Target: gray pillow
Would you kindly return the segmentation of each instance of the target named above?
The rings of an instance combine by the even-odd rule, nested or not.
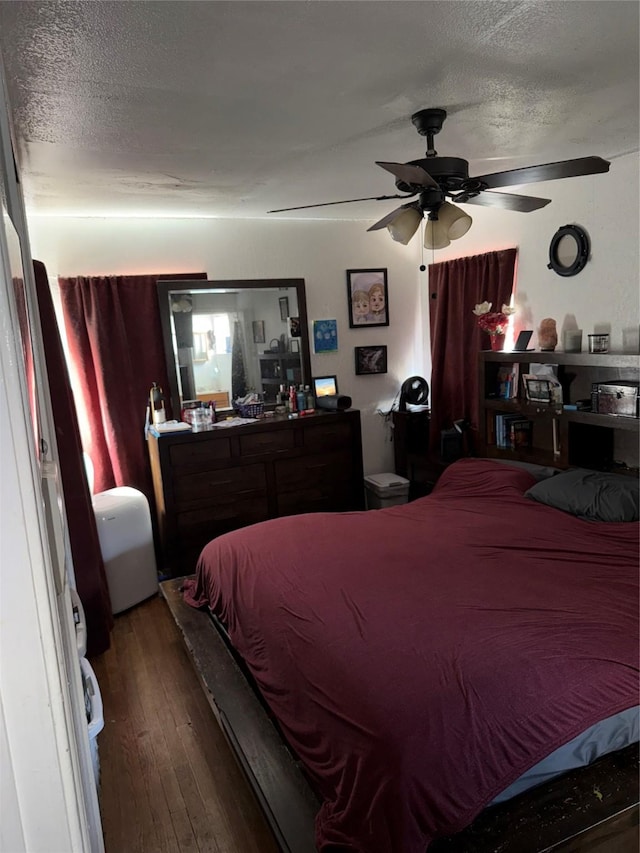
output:
[[[496,459],[492,458],[490,461],[514,467],[520,468],[527,471],[538,481],[551,477],[561,472],[562,469],[555,468],[551,466],[547,466],[515,460],[503,459]]]
[[[537,483],[526,492],[524,496],[587,520],[609,522],[630,522],[639,520],[640,492],[638,479],[617,474],[598,472],[586,469],[573,469]]]

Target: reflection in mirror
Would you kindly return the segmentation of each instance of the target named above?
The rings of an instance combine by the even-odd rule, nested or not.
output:
[[[573,237],[565,234],[560,239],[557,245],[556,252],[557,259],[560,265],[564,267],[569,267],[575,262],[578,255],[578,245]]]
[[[310,383],[310,364],[304,281],[300,279],[279,280],[219,281],[164,281],[157,283],[168,370],[171,385],[170,392],[173,416],[178,419],[186,401],[214,401],[217,409],[229,408],[235,400],[253,391],[261,395],[267,408],[275,406],[280,385]]]

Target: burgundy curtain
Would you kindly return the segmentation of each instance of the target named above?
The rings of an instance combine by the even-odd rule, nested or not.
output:
[[[438,454],[441,430],[452,426],[455,420],[464,419],[471,423],[471,445],[478,420],[478,380],[477,351],[490,346],[487,335],[478,328],[476,316],[472,313],[475,305],[487,301],[493,303],[493,310],[500,310],[502,304],[509,303],[515,282],[516,248],[456,259],[429,266],[431,355],[432,359],[430,444],[432,453]]]
[[[206,279],[206,273],[180,274],[59,278],[60,294],[74,380],[83,446],[93,462],[95,480],[94,493],[125,484],[143,491],[153,507],[152,483],[144,434],[145,414],[152,382],[157,381],[168,396],[168,383],[156,283],[160,279]]]
[[[40,261],[33,261],[44,352],[48,376],[68,530],[77,591],[84,609],[87,629],[87,655],[98,655],[109,647],[109,633],[113,623],[109,593],[82,455],[82,449],[75,407],[64,354],[61,343],[45,266]]]

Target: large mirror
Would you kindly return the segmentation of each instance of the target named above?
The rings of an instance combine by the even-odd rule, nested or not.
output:
[[[172,413],[177,420],[186,400],[214,401],[218,410],[231,408],[234,400],[252,391],[262,394],[266,408],[274,408],[280,385],[311,384],[310,354],[304,279],[267,279],[218,281],[188,280],[158,282],[158,294],[169,380]]]

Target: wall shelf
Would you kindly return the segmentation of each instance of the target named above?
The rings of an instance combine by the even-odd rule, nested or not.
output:
[[[495,458],[507,458],[564,468],[574,465],[607,469],[616,469],[616,446],[621,434],[632,437],[640,435],[640,420],[636,417],[601,413],[584,410],[565,409],[557,404],[533,403],[526,400],[522,388],[522,374],[529,372],[528,364],[556,364],[558,378],[563,388],[564,404],[574,404],[579,400],[591,401],[592,383],[638,382],[640,371],[640,354],[600,354],[549,352],[517,353],[482,351],[478,357],[479,419],[479,455]],[[501,426],[501,415],[509,415],[520,414],[531,422],[531,447],[498,447],[498,436]],[[519,366],[518,393],[516,399],[497,398],[499,368],[515,364]],[[635,468],[638,464],[638,450],[636,441],[632,459],[626,462]],[[634,443],[627,438],[627,445]]]

